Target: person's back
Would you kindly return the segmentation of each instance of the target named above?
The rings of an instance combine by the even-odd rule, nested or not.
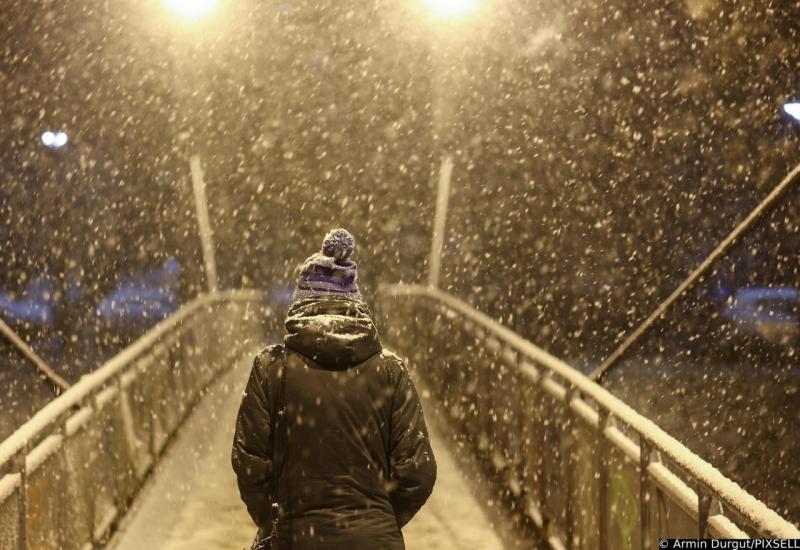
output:
[[[255,522],[262,527],[259,538],[268,537],[272,478],[271,417],[280,373],[285,361],[286,382],[283,391],[287,419],[277,445],[286,444],[277,489],[272,499],[281,505],[278,534],[273,548],[345,548],[352,550],[367,548],[403,549],[401,528],[427,500],[435,481],[436,467],[416,390],[401,359],[382,348],[368,310],[356,289],[355,263],[346,259],[352,251],[352,240],[344,255],[329,246],[333,232],[327,236],[323,251],[306,261],[286,322],[287,333],[284,344],[267,348],[257,357],[239,412],[233,450],[233,462],[243,500]]]

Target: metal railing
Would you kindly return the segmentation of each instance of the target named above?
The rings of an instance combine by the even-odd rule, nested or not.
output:
[[[757,537],[799,538],[799,530],[654,424],[575,369],[452,296],[435,289],[411,285],[394,285],[381,288],[377,308],[384,326],[385,337],[427,381],[441,408],[456,426],[460,438],[485,458],[491,474],[501,481],[511,501],[523,509],[553,548],[585,549],[652,549],[659,538],[696,537],[742,538]]]
[[[172,435],[177,431],[205,388],[243,353],[263,344],[270,316],[259,291],[232,291],[199,297],[155,327],[99,369],[85,377],[47,405],[0,445],[0,550],[92,549],[106,540],[159,457]]]
[[[0,334],[10,342],[26,360],[30,362],[56,391],[62,391],[69,388],[69,383],[62,377],[46,364],[44,360],[18,335],[0,318]]]
[[[800,165],[798,165],[740,222],[736,226],[717,246],[681,283],[642,323],[626,336],[625,340],[609,355],[597,369],[589,375],[590,379],[600,381],[605,373],[615,366],[627,351],[688,291],[701,281],[704,276],[712,271],[721,259],[727,255],[756,224],[775,208],[791,189],[800,184]]]

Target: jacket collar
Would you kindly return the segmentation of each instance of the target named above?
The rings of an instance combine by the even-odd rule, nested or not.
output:
[[[381,351],[382,347],[368,308],[363,302],[340,296],[320,296],[300,300],[293,303],[287,314],[285,325],[288,333],[284,340],[287,347],[310,359],[321,366],[334,369],[344,369],[363,362]]]

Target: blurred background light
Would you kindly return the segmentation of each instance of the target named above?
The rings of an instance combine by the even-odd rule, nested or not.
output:
[[[58,148],[62,147],[67,144],[68,140],[67,134],[63,132],[59,132],[45,131],[41,136],[41,140],[43,144],[47,147],[52,148]]]
[[[800,122],[800,102],[790,102],[785,104],[783,108],[786,113],[792,117],[798,122]]]
[[[218,0],[163,0],[166,7],[175,14],[187,20],[194,21],[211,15],[218,8]]]
[[[456,19],[467,15],[476,10],[477,6],[477,0],[423,0],[424,4],[431,14],[440,19]]]
[[[42,134],[41,139],[44,145],[48,147],[52,147],[55,141],[55,135],[53,132],[47,131]]]
[[[59,132],[55,134],[55,138],[54,145],[56,147],[61,147],[65,145],[68,141],[68,137],[66,133],[62,132]]]

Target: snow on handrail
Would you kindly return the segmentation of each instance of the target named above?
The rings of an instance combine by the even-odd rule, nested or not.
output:
[[[0,444],[0,468],[20,453],[25,451],[30,442],[34,441],[37,435],[46,430],[73,407],[80,404],[89,396],[120,372],[141,354],[150,348],[162,337],[200,309],[215,303],[235,301],[255,301],[263,298],[263,292],[247,289],[221,292],[213,294],[202,294],[182,307],[178,312],[159,322],[139,339],[94,371],[84,376],[61,395],[50,402]]]
[[[800,530],[739,486],[666,432],[579,371],[513,332],[496,321],[453,296],[435,288],[406,284],[382,285],[379,293],[388,296],[420,296],[435,300],[449,307],[515,348],[523,355],[548,369],[570,383],[573,387],[592,399],[614,417],[623,422],[690,475],[723,502],[749,520],[761,534],[781,538],[800,538]]]

